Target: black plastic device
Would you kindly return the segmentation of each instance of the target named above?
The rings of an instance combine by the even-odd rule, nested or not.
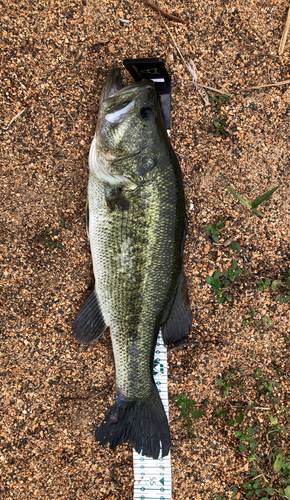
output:
[[[152,80],[155,84],[157,96],[161,111],[162,118],[165,125],[166,129],[170,128],[171,95],[171,79],[166,69],[162,58],[141,58],[139,59],[126,59],[122,62],[136,82],[146,79]]]

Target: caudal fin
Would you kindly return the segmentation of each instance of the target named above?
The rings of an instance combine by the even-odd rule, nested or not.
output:
[[[159,395],[155,385],[151,398],[146,399],[128,398],[121,395],[118,396],[113,406],[105,413],[105,418],[98,429],[96,429],[96,439],[103,445],[109,442],[111,449],[124,442],[129,442],[135,449],[140,454],[157,459],[160,453],[160,448],[162,448],[162,457],[166,456],[169,452],[171,441],[168,421]]]

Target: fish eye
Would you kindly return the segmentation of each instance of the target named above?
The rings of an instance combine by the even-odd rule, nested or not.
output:
[[[140,111],[141,118],[145,120],[148,120],[152,118],[154,114],[153,110],[149,107],[142,107]]]

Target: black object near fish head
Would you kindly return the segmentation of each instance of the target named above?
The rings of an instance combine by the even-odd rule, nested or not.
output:
[[[171,97],[171,79],[169,74],[167,71],[162,58],[140,58],[136,59],[126,59],[122,62],[137,83],[144,79],[150,80],[154,82],[157,96],[161,112],[162,119],[167,130],[170,128]]]

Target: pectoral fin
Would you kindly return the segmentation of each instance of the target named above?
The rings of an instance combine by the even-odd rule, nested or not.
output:
[[[161,325],[161,330],[164,342],[166,345],[175,344],[185,339],[190,333],[192,321],[192,314],[189,301],[186,279],[183,270],[182,270],[178,280],[177,286],[175,291],[175,295],[173,298],[172,304],[167,311]]]
[[[73,323],[73,332],[75,337],[80,343],[88,345],[96,341],[100,337],[107,327],[103,318],[100,306],[97,295],[96,290],[94,290],[85,302],[81,309],[77,314]]]
[[[122,187],[119,186],[118,188],[107,188],[106,192],[105,193],[105,197],[107,205],[111,211],[118,209],[122,211],[125,210],[129,210],[130,204],[130,203],[126,197],[124,196]]]

